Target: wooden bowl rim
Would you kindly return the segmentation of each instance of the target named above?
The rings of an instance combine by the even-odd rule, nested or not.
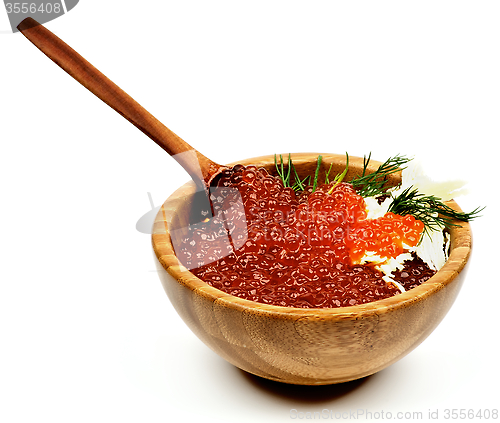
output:
[[[165,233],[167,219],[173,212],[175,203],[172,199],[184,197],[194,192],[194,184],[189,182],[180,187],[167,199],[157,215],[154,226],[152,238],[152,243],[155,254],[160,264],[177,282],[194,291],[199,295],[226,307],[246,312],[271,315],[276,318],[293,319],[304,317],[309,318],[321,318],[321,320],[340,320],[383,313],[407,307],[426,298],[442,289],[453,281],[463,269],[467,262],[471,252],[472,240],[470,225],[466,222],[459,222],[459,226],[449,228],[451,238],[449,258],[445,264],[436,274],[423,284],[406,292],[384,299],[360,305],[335,308],[313,308],[307,309],[263,304],[233,296],[209,285],[197,277],[180,264],[174,253],[168,232]],[[326,153],[291,153],[291,158],[297,163],[311,159],[315,160],[321,154],[325,161],[333,160],[345,163],[345,155]],[[274,162],[274,154],[241,160],[227,165],[232,167],[236,164],[247,165]],[[363,158],[349,156],[349,165],[363,166]],[[458,211],[462,211],[457,203],[453,200],[446,203]],[[370,169],[375,170],[381,163],[372,159]]]

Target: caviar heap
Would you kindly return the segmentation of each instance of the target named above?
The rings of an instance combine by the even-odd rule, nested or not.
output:
[[[329,308],[357,305],[389,297],[401,292],[397,286],[382,279],[384,275],[372,265],[362,260],[367,253],[389,258],[399,256],[405,246],[411,247],[417,244],[424,228],[424,224],[410,215],[402,216],[389,213],[379,219],[367,219],[364,200],[349,183],[320,185],[314,192],[309,186],[298,196],[292,188],[285,188],[281,180],[254,166],[238,166],[223,173],[211,198],[215,217],[199,224],[182,239],[176,253],[181,262],[197,276],[212,286],[235,296],[262,303],[303,308]],[[404,268],[393,277],[406,288],[414,287],[426,280],[435,273],[422,262],[407,261]]]

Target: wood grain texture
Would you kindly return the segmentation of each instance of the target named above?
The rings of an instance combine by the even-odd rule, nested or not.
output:
[[[81,84],[134,125],[177,160],[195,181],[200,180],[200,172],[203,180],[207,183],[224,168],[206,157],[188,144],[158,120],[124,91],[103,74],[67,44],[32,18],[26,18],[17,26],[21,33],[27,38],[48,57]]]
[[[176,216],[187,215],[194,184],[187,184],[178,189],[165,203],[158,214],[153,229],[152,242],[160,278],[168,297],[183,320],[202,341],[227,361],[248,372],[268,379],[294,384],[314,385],[340,383],[364,377],[381,370],[408,354],[430,334],[448,312],[458,294],[464,280],[467,261],[471,250],[471,234],[469,224],[465,223],[451,229],[451,248],[449,260],[439,272],[421,286],[390,298],[362,305],[333,309],[302,309],[265,305],[231,296],[206,284],[180,265],[174,253],[168,230],[170,221]],[[315,172],[317,152],[291,155],[300,175]],[[345,155],[323,154],[323,166],[325,170],[333,163],[333,173],[341,172],[345,166]],[[272,170],[274,166],[274,155],[238,161],[244,165],[253,164]],[[348,179],[362,168],[362,159],[351,157]],[[452,201],[447,204],[459,211],[458,205]],[[394,175],[392,182],[396,184],[401,175]],[[378,164],[373,162],[370,169],[375,170]]]

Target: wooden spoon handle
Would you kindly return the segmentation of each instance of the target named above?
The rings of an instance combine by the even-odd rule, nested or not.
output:
[[[200,172],[205,183],[209,184],[210,180],[224,168],[206,157],[189,145],[159,121],[131,97],[64,42],[51,32],[32,18],[27,18],[18,25],[18,30],[46,55],[65,71],[94,94],[137,127],[177,160],[196,182],[200,180]]]

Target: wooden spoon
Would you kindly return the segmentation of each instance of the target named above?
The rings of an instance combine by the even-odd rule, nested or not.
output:
[[[176,159],[191,176],[196,183],[208,187],[215,176],[227,168],[216,163],[206,157],[188,144],[159,121],[131,97],[98,70],[74,50],[51,32],[32,18],[26,18],[18,26],[19,31],[46,55],[65,71],[89,90],[133,124]]]

